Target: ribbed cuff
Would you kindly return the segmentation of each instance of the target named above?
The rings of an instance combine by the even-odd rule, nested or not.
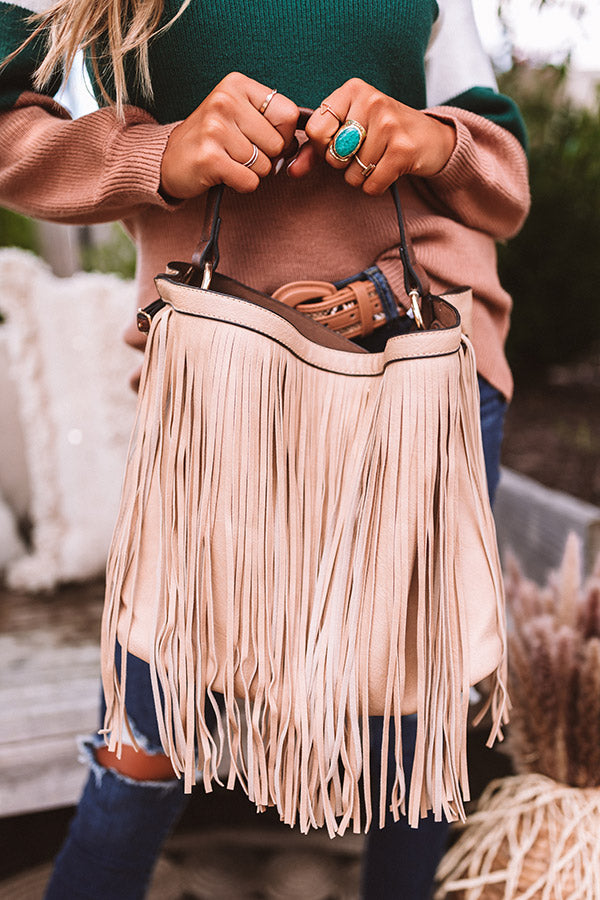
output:
[[[104,181],[103,190],[106,194],[126,197],[133,204],[147,203],[166,209],[177,209],[183,201],[164,197],[160,191],[160,179],[162,159],[170,136],[178,122],[162,125],[152,122],[133,124],[127,123],[116,126],[111,142],[110,160]]]
[[[474,173],[478,168],[476,152],[473,139],[470,130],[457,118],[445,112],[435,110],[425,110],[427,115],[453,127],[456,133],[456,141],[454,149],[445,166],[437,174],[427,178],[428,183],[432,186],[436,193],[447,193],[462,189],[471,181]]]

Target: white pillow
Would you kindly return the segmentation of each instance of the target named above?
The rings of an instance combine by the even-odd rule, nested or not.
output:
[[[22,556],[25,551],[24,545],[18,533],[15,518],[12,509],[6,502],[4,498],[0,494],[0,571],[4,570],[8,563],[18,557]]]
[[[128,374],[139,364],[140,354],[123,344],[122,333],[131,316],[135,300],[134,285],[111,275],[81,273],[67,279],[56,278],[42,261],[24,250],[0,249],[0,309],[6,321],[0,327],[0,370],[7,368],[0,406],[0,489],[18,517],[26,516],[32,524],[30,552],[7,565],[7,581],[11,587],[28,590],[48,589],[60,582],[85,579],[102,573],[117,510],[128,440],[135,408],[135,396],[128,386]]]

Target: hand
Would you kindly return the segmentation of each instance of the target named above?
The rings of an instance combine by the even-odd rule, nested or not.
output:
[[[455,145],[455,131],[452,126],[383,94],[360,79],[352,78],[323,100],[335,112],[340,120],[322,104],[311,116],[305,129],[309,140],[288,167],[288,174],[294,177],[302,177],[314,167],[318,157],[324,158],[335,169],[345,169],[345,179],[350,185],[361,188],[369,195],[381,195],[399,176],[408,174],[427,177],[438,173],[448,161]],[[355,156],[348,161],[338,161],[328,150],[329,141],[348,118],[363,124],[367,134],[358,151],[358,157],[365,167],[375,163],[375,167],[366,177]]]
[[[169,138],[161,163],[161,191],[170,197],[177,199],[187,199],[205,192],[214,184],[224,183],[239,192],[250,192],[257,189],[260,179],[270,172],[273,159],[281,155],[286,147],[292,143],[299,113],[298,107],[289,99],[276,92],[263,115],[258,111],[271,89],[239,73],[229,73],[213,90],[189,117],[175,127]],[[258,149],[258,156],[250,168],[244,165],[253,155],[253,143]]]

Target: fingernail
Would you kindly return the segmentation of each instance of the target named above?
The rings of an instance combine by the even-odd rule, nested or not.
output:
[[[278,158],[274,165],[274,171],[276,175],[280,172],[285,162],[285,158],[283,156]]]
[[[292,160],[287,163],[286,169],[286,173],[290,173],[291,168],[295,163],[298,157],[294,157]]]

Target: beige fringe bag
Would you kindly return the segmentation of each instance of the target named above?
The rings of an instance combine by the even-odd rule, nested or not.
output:
[[[470,686],[490,675],[491,744],[506,720],[504,599],[493,523],[487,495],[478,410],[478,391],[472,346],[461,330],[460,315],[447,299],[424,295],[410,259],[396,190],[405,282],[421,327],[388,340],[383,351],[372,353],[283,304],[216,273],[220,192],[215,198],[211,233],[191,265],[175,264],[156,280],[161,299],[140,314],[150,329],[120,508],[108,563],[106,603],[102,627],[103,681],[107,707],[105,731],[110,749],[119,751],[125,726],[126,652],[115,667],[115,643],[149,663],[162,745],[190,792],[198,768],[209,791],[225,748],[230,752],[228,788],[238,780],[259,809],[275,804],[283,821],[304,830],[325,825],[332,835],[371,826],[368,716],[384,716],[380,810],[383,826],[390,718],[417,712],[418,726],[411,784],[405,785],[400,728],[395,729],[395,779],[390,806],[395,817],[406,812],[412,826],[431,808],[437,817],[464,818],[463,799],[468,799],[466,732]],[[206,726],[207,703],[217,710],[216,693],[222,694],[225,712],[216,736]]]

